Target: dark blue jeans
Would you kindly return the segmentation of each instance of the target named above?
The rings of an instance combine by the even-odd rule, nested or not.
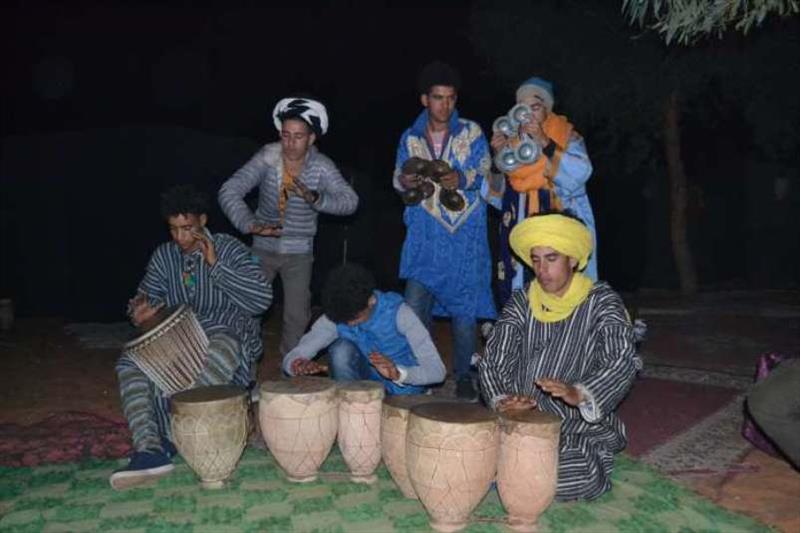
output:
[[[334,380],[339,381],[346,381],[365,380],[370,378],[371,370],[371,366],[367,359],[353,342],[340,338],[333,343],[328,347],[331,375]]]
[[[476,350],[477,321],[475,317],[465,317],[453,316],[451,319],[453,343],[454,373],[457,380],[468,379],[470,375],[470,365],[472,357]],[[407,304],[412,308],[430,333],[432,318],[432,312],[434,301],[433,295],[419,282],[409,279],[406,283],[404,298]]]

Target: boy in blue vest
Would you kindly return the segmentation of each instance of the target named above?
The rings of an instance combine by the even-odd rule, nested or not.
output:
[[[292,376],[321,373],[326,370],[326,366],[313,360],[322,349],[328,348],[331,375],[336,381],[370,380],[382,382],[387,394],[422,394],[428,385],[442,382],[445,378],[445,367],[428,331],[414,312],[397,293],[376,291],[376,283],[371,273],[359,265],[349,263],[332,270],[323,289],[322,300],[324,313],[283,360],[283,371]]]

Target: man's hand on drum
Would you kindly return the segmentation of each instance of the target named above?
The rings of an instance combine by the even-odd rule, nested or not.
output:
[[[205,260],[209,266],[215,265],[217,261],[217,256],[213,241],[211,239],[202,229],[197,230],[192,230],[192,234],[197,240],[199,244]]]
[[[270,237],[280,237],[282,232],[282,226],[275,224],[271,225],[267,224],[255,223],[250,226],[249,233],[256,235]]]
[[[398,179],[403,189],[407,190],[415,188],[419,186],[421,179],[418,175],[414,174],[399,174]]]
[[[496,409],[501,412],[527,410],[535,408],[537,404],[535,399],[531,397],[522,395],[510,395],[496,402]]]
[[[560,399],[572,407],[576,407],[584,399],[581,391],[574,386],[553,379],[545,378],[540,378],[534,382],[544,391],[548,393],[552,396]]]
[[[377,352],[374,352],[369,355],[369,360],[379,374],[385,378],[394,381],[400,378],[400,373],[397,367],[393,361],[387,357]]]
[[[139,327],[144,323],[152,319],[160,309],[164,307],[164,303],[154,306],[150,305],[146,294],[141,293],[129,301],[129,314],[131,321],[135,327]]]
[[[298,376],[318,374],[328,371],[328,366],[305,358],[300,358],[293,361],[291,365],[291,372],[294,376]]]
[[[452,190],[457,189],[459,182],[459,175],[455,170],[445,175],[440,178],[440,184],[446,189]]]

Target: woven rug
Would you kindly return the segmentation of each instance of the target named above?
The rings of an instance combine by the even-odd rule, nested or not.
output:
[[[108,475],[125,461],[94,460],[89,462],[36,467],[0,468],[0,531],[139,531],[220,532],[235,531],[304,532],[430,532],[427,514],[419,501],[405,499],[382,465],[378,471],[379,481],[372,486],[350,483],[342,457],[335,448],[322,467],[319,481],[306,484],[289,483],[269,453],[248,448],[226,489],[204,492],[187,465],[179,461],[175,472],[150,486],[117,493],[108,486]],[[633,532],[720,532],[769,531],[765,527],[748,518],[723,509],[672,482],[624,454],[617,457],[613,491],[591,503],[554,503],[540,519],[540,532],[587,532],[610,531]],[[505,512],[494,489],[490,491],[474,513],[467,532],[504,532]]]

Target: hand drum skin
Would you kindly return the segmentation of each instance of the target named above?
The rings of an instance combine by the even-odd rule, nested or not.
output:
[[[221,488],[234,470],[246,445],[249,432],[248,407],[248,396],[245,390],[239,387],[219,385],[193,389],[173,395],[171,399],[171,425],[174,442],[181,455],[200,479],[202,487],[210,489]]]
[[[495,477],[499,444],[499,431],[496,414],[476,404],[441,402],[413,407],[409,416],[406,445],[406,457],[408,473],[412,486],[429,514],[431,528],[444,532],[457,531],[466,527],[470,514],[487,493]]]
[[[536,524],[539,516],[544,512],[554,499],[557,481],[560,432],[561,421],[557,416],[537,410],[526,410],[517,412],[501,413],[499,421],[501,430],[497,477],[498,492],[502,502],[508,513],[508,526],[516,531],[527,532],[536,531]]]
[[[314,377],[296,377],[288,380],[276,381],[266,381],[260,386],[259,417],[262,434],[270,452],[287,475],[288,480],[295,482],[308,482],[316,480],[319,467],[328,455],[336,438],[338,426],[338,401],[335,383],[330,379]]]
[[[351,472],[352,482],[372,484],[378,480],[374,472],[381,460],[381,413],[382,403],[385,393],[383,385],[375,381],[362,380],[340,384],[338,388],[339,398],[338,421],[339,426],[337,442],[344,459]]]

